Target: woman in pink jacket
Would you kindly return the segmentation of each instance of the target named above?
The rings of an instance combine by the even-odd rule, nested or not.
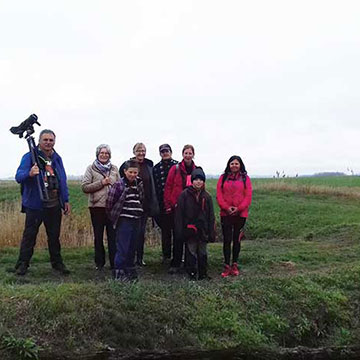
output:
[[[221,222],[224,242],[223,244],[224,262],[224,270],[221,275],[226,278],[230,275],[239,276],[238,259],[240,251],[240,243],[244,233],[244,227],[248,214],[249,207],[251,203],[252,193],[252,187],[250,179],[247,175],[243,161],[239,156],[233,155],[228,161],[224,172],[219,179],[217,185],[217,199],[220,209]],[[233,243],[232,250],[232,264],[230,267],[231,249],[231,243]]]

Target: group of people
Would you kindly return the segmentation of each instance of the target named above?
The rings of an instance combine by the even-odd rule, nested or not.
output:
[[[108,144],[102,144],[97,147],[94,162],[87,167],[81,183],[83,192],[88,195],[88,203],[94,235],[95,265],[97,270],[102,270],[106,262],[106,253],[104,245],[104,230],[107,236],[109,262],[115,279],[121,281],[137,280],[137,267],[145,266],[144,255],[145,232],[148,218],[153,218],[161,230],[162,262],[169,267],[169,274],[179,273],[183,266],[191,279],[209,279],[207,271],[207,243],[215,240],[215,219],[212,198],[205,188],[206,177],[204,171],[194,163],[195,150],[192,145],[185,145],[182,150],[182,160],[178,162],[172,158],[172,150],[169,144],[160,145],[159,150],[161,161],[154,166],[152,161],[146,158],[146,146],[142,143],[136,143],[133,148],[133,157],[123,163],[119,170],[111,161],[111,150]],[[65,275],[70,272],[62,261],[59,238],[62,213],[69,214],[70,210],[66,176],[61,158],[54,149],[55,133],[51,130],[42,130],[39,137],[38,152],[39,164],[33,164],[30,153],[24,155],[16,174],[16,179],[22,186],[22,208],[26,214],[25,227],[21,243],[19,257],[15,268],[18,275],[26,275],[34,248],[39,227],[43,221],[47,233],[51,264],[54,269]],[[228,161],[224,172],[218,180],[216,198],[219,205],[223,238],[224,269],[220,276],[225,277],[239,275],[238,261],[245,224],[251,202],[252,192],[251,182],[242,159],[238,156],[232,156]],[[39,176],[49,195],[46,200],[42,200],[35,179]]]

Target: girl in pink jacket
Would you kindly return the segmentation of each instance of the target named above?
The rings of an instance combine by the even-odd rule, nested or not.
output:
[[[239,276],[238,259],[240,251],[240,242],[244,234],[244,228],[252,196],[252,187],[250,179],[247,175],[243,161],[239,156],[233,155],[228,161],[224,172],[219,179],[217,185],[217,199],[220,209],[221,222],[224,242],[223,244],[224,262],[224,270],[221,275],[226,278],[230,275]],[[232,242],[232,264],[230,267],[231,247]]]

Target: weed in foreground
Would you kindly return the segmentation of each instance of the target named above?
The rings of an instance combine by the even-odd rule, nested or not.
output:
[[[41,349],[32,338],[16,338],[11,334],[6,334],[8,335],[3,335],[1,340],[2,348],[6,352],[11,354],[20,360],[35,360],[39,359],[39,352]]]

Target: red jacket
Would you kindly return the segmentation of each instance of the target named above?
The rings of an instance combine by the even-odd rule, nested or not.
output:
[[[172,166],[169,171],[165,186],[164,193],[164,206],[165,210],[171,208],[173,211],[181,193],[186,187],[186,180],[187,174],[184,161],[183,159],[179,164]],[[194,163],[192,165],[192,170],[196,167]]]
[[[252,187],[250,179],[246,174],[246,188],[244,184],[242,177],[238,174],[234,177],[230,175],[229,176],[224,183],[223,188],[222,185],[223,174],[219,179],[217,185],[217,194],[216,198],[220,208],[220,216],[228,216],[227,211],[229,207],[233,206],[237,207],[239,211],[239,216],[247,218],[248,216],[248,212],[252,197]]]

